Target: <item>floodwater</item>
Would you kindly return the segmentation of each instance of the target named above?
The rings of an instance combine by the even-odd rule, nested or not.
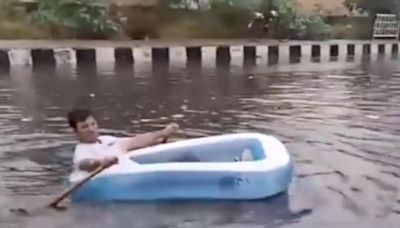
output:
[[[361,64],[335,63],[284,66],[266,69],[244,69],[237,67],[205,68],[191,67],[186,69],[157,67],[121,68],[114,69],[103,66],[98,71],[88,66],[77,70],[65,67],[54,70],[46,69],[13,68],[10,73],[3,73],[0,79],[0,228],[40,227],[65,228],[70,227],[95,228],[110,227],[116,228],[131,227],[216,227],[220,228],[243,227],[364,227],[400,227],[400,123],[400,68],[394,59]],[[295,162],[296,178],[288,193],[266,200],[250,202],[180,202],[92,205],[71,205],[67,211],[61,212],[46,210],[26,216],[9,211],[14,208],[36,209],[50,201],[55,195],[63,190],[65,179],[70,171],[74,138],[64,119],[66,111],[74,105],[90,105],[96,112],[104,133],[120,135],[130,132],[135,133],[158,129],[170,121],[179,122],[183,131],[174,140],[236,132],[259,132],[276,136],[285,143]]]

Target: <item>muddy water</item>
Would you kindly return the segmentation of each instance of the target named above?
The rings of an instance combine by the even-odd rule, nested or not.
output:
[[[400,227],[400,143],[400,69],[394,60],[372,64],[349,66],[342,70],[327,64],[324,69],[318,64],[295,68],[291,67],[291,72],[285,72],[288,68],[265,71],[261,69],[250,73],[237,68],[201,69],[153,69],[144,67],[139,69],[122,68],[97,71],[90,67],[79,69],[62,68],[55,71],[47,69],[14,69],[0,78],[0,227],[159,227],[394,227]],[[36,209],[52,199],[52,195],[63,190],[64,179],[69,173],[74,139],[64,120],[65,113],[73,104],[90,105],[96,111],[104,133],[122,135],[128,132],[139,132],[158,129],[168,122],[173,120],[179,123],[185,131],[173,140],[227,133],[252,131],[275,135],[284,142],[294,159],[296,168],[296,179],[288,194],[262,201],[234,203],[228,202],[198,202],[91,205],[72,205],[67,212],[42,211],[29,216],[23,216],[10,212],[10,208]]]

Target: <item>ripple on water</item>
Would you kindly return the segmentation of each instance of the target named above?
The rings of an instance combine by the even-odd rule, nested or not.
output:
[[[396,64],[390,64],[392,73],[387,73],[390,67],[384,67],[385,72],[379,73],[363,66],[350,70],[326,72],[283,72],[277,73],[243,74],[235,69],[227,69],[196,71],[177,70],[170,74],[167,70],[149,72],[144,68],[115,75],[109,72],[97,75],[89,69],[55,72],[56,76],[29,77],[29,72],[10,81],[15,75],[0,79],[0,203],[5,209],[18,205],[28,206],[27,202],[38,206],[63,189],[63,182],[69,173],[74,140],[65,120],[65,110],[80,102],[91,105],[98,115],[103,133],[119,135],[158,129],[171,121],[177,121],[185,131],[174,140],[235,132],[255,131],[274,135],[283,141],[294,158],[297,178],[290,193],[265,201],[232,203],[188,202],[181,203],[117,204],[99,206],[85,205],[72,205],[71,209],[61,214],[49,212],[23,219],[0,211],[0,220],[7,218],[6,226],[21,227],[28,223],[30,228],[41,227],[127,227],[133,224],[138,227],[303,227],[398,227],[400,205],[398,195],[400,185],[399,144],[400,80]]]

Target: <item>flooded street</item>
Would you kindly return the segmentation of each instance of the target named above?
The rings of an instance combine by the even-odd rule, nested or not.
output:
[[[284,228],[301,227],[386,227],[400,227],[400,67],[397,60],[384,60],[372,64],[352,65],[341,69],[332,64],[274,68],[269,70],[257,69],[252,72],[237,68],[223,68],[212,69],[193,67],[185,69],[144,67],[136,69],[101,67],[98,71],[90,67],[77,69],[63,68],[55,70],[45,69],[13,68],[11,72],[0,75],[0,228],[39,227],[63,228],[76,227],[88,228],[119,227],[195,228],[206,227],[280,227]],[[64,189],[65,178],[69,175],[75,139],[65,120],[66,111],[75,104],[90,105],[97,114],[103,133],[121,135],[159,129],[169,122],[177,121],[184,131],[173,140],[236,132],[257,132],[274,135],[284,142],[295,161],[296,179],[288,194],[262,201],[246,202],[173,202],[112,205],[73,205],[65,212],[44,211],[30,216],[21,216],[10,212],[11,208],[36,208],[44,205]]]

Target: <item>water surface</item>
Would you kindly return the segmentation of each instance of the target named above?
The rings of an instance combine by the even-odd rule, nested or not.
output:
[[[359,65],[329,64],[300,65],[262,69],[221,68],[213,69],[190,67],[186,69],[143,66],[135,69],[123,67],[115,69],[105,66],[98,70],[88,66],[78,69],[63,67],[56,70],[17,68],[0,76],[0,222],[2,228],[15,227],[149,227],[360,227],[399,227],[400,221],[400,143],[400,69],[394,59]],[[294,159],[297,177],[289,193],[271,199],[252,202],[176,202],[106,205],[73,205],[65,212],[46,211],[30,216],[22,216],[9,212],[10,208],[36,208],[52,199],[53,195],[63,190],[63,183],[70,171],[72,152],[75,140],[64,119],[66,111],[74,105],[89,105],[96,111],[103,133],[119,135],[159,129],[172,120],[178,122],[184,131],[173,140],[236,132],[258,132],[274,135],[284,142]]]

